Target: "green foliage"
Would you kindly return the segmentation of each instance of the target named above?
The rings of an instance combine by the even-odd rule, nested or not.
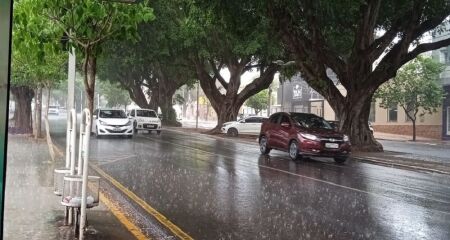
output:
[[[267,109],[268,105],[268,101],[269,93],[268,89],[265,89],[254,95],[247,100],[246,103],[247,106],[252,108],[255,109],[256,113],[259,113],[261,110],[266,109]]]
[[[100,52],[101,43],[109,39],[125,39],[131,41],[139,39],[137,32],[137,27],[140,22],[146,22],[154,19],[153,11],[148,5],[147,0],[136,4],[128,4],[109,1],[87,0],[77,1],[79,0],[60,0],[56,1],[38,1],[42,4],[35,6],[42,11],[43,15],[52,21],[62,30],[61,35],[66,34],[76,46],[83,48],[91,47],[93,51]]]
[[[381,100],[380,106],[384,108],[388,108],[394,105],[400,105],[405,111],[408,117],[415,122],[417,114],[421,115],[430,114],[437,111],[437,109],[442,103],[444,96],[444,91],[438,81],[439,79],[439,75],[443,70],[443,65],[430,58],[420,56],[411,61],[400,69],[396,77],[380,87],[380,89],[376,92],[375,97]]]
[[[61,50],[56,40],[58,31],[56,27],[50,23],[50,21],[35,12],[34,8],[37,3],[33,0],[22,0],[16,2],[14,10],[13,41],[12,64],[12,84],[15,86],[27,86],[32,88],[40,86],[51,87],[56,87],[65,76],[66,59],[67,57]]]
[[[180,105],[185,104],[186,100],[185,99],[181,94],[178,93],[174,95],[173,102],[174,100],[175,104],[179,104]]]
[[[128,94],[127,91],[123,90],[117,83],[110,83],[106,81],[100,81],[100,91],[102,96],[104,96],[107,101],[107,107],[113,108],[114,107],[121,107],[127,105],[131,102]]]
[[[184,84],[192,85],[195,82],[193,68],[189,64],[187,52],[180,37],[181,26],[180,21],[183,17],[184,13],[180,7],[180,1],[176,0],[166,1],[162,0],[151,1],[150,6],[154,9],[154,13],[157,17],[154,21],[138,24],[138,33],[141,37],[136,42],[130,42],[124,39],[111,41],[106,42],[103,51],[103,56],[99,62],[99,76],[104,79],[114,82],[120,82],[123,88],[128,88],[134,85],[141,85],[151,89],[156,88],[163,82],[167,82],[180,86]]]
[[[232,1],[216,1],[214,2],[203,0],[191,1],[186,8],[186,18],[184,24],[182,35],[184,38],[186,46],[197,51],[198,55],[205,58],[209,58],[224,62],[234,58],[239,59],[250,57],[256,62],[265,62],[266,64],[283,57],[283,50],[280,44],[271,34],[269,30],[269,21],[251,2],[234,0]]]

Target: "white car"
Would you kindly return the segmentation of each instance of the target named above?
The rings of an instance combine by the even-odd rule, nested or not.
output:
[[[262,117],[255,116],[251,117],[248,117],[244,119],[237,121],[228,122],[224,123],[221,129],[222,133],[224,133],[230,136],[236,137],[240,134],[256,134],[256,135],[260,133],[262,122],[268,118]]]
[[[156,112],[156,111],[149,109],[134,109],[130,111],[129,115],[129,119],[133,122],[134,130],[137,134],[139,130],[146,130],[150,133],[155,130],[158,135],[161,133],[161,120]]]
[[[130,139],[133,135],[133,126],[132,122],[126,115],[125,111],[121,110],[113,109],[98,109],[94,111],[93,118],[93,124],[92,131],[96,134],[97,138],[102,136],[113,135],[119,135],[126,136]]]
[[[49,106],[48,109],[48,114],[51,115],[59,115],[60,111],[59,112],[59,107],[57,106]]]

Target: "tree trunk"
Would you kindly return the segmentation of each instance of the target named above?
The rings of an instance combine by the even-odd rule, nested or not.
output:
[[[31,106],[32,100],[34,96],[34,91],[30,88],[25,86],[21,86],[17,87],[11,86],[11,93],[14,95],[16,103],[15,107],[15,111],[14,115],[15,115],[14,127],[18,129],[22,133],[32,133],[32,111]]]
[[[412,120],[413,128],[413,141],[416,141],[416,120],[414,120],[416,119]]]
[[[36,91],[35,102],[35,139],[40,138],[41,138],[42,132],[42,89],[43,91],[42,87],[38,87]],[[48,110],[48,105],[47,108]]]
[[[165,93],[159,94],[159,105],[161,109],[161,111],[163,115],[163,124],[174,126],[179,126],[181,125],[177,122],[177,118],[176,113],[173,107],[172,100],[172,98],[176,90],[177,89],[173,90],[167,91]]]
[[[378,151],[382,151],[383,149],[382,145],[376,141],[374,137],[371,133],[368,124],[371,103],[373,94],[359,94],[359,96],[352,97],[351,93],[348,92],[345,103],[332,102],[332,99],[326,99],[336,107],[333,107],[340,122],[340,130],[349,136],[354,151],[366,151],[371,152]]]
[[[222,104],[220,108],[220,110],[216,111],[216,112],[218,119],[216,127],[214,128],[209,132],[214,133],[220,132],[223,123],[236,120],[239,113],[239,110],[241,106],[229,104]]]
[[[96,57],[91,50],[93,50],[89,47],[85,49],[85,55],[83,67],[84,75],[84,83],[87,103],[87,107],[91,113],[94,111],[95,86],[96,72]]]

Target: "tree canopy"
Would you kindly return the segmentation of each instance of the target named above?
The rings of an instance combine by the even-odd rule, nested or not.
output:
[[[400,0],[396,1],[379,0],[357,1],[334,1],[318,0],[314,1],[274,0],[253,1],[253,6],[260,6],[261,12],[265,12],[270,19],[272,28],[288,52],[307,83],[327,99],[340,121],[340,129],[349,135],[355,149],[366,150],[381,150],[381,145],[377,144],[369,130],[367,124],[372,96],[379,86],[395,76],[399,68],[407,62],[413,59],[421,53],[449,45],[450,39],[446,39],[430,43],[423,43],[419,41],[429,32],[438,33],[445,30],[442,24],[448,21],[450,10],[450,2],[445,0],[415,1]],[[342,93],[338,90],[329,73],[329,69],[333,72],[346,91]]]
[[[265,89],[249,98],[246,102],[246,106],[250,107],[254,109],[255,109],[255,113],[258,114],[261,110],[266,109],[267,109],[268,105],[268,101],[269,93],[268,89]]]
[[[62,0],[58,1],[37,1],[41,4],[36,4],[36,11],[40,12],[54,23],[59,29],[62,37],[70,39],[69,44],[76,47],[79,53],[84,57],[83,64],[84,84],[88,102],[89,110],[93,110],[95,87],[95,80],[97,68],[97,59],[102,50],[102,46],[105,41],[113,39],[123,39],[132,42],[140,38],[137,32],[138,24],[142,22],[146,22],[154,19],[153,11],[148,5],[148,1],[140,1],[139,3],[129,4],[117,2],[92,0],[84,0],[80,1],[70,0]]]
[[[186,8],[186,18],[183,29],[183,35],[186,45],[191,51],[190,59],[195,66],[195,70],[203,90],[218,116],[218,123],[214,131],[219,130],[222,123],[236,119],[239,109],[248,98],[266,88],[271,84],[275,73],[279,70],[279,66],[272,61],[284,58],[284,51],[278,40],[273,38],[269,29],[268,18],[262,14],[258,14],[257,9],[250,2],[232,1],[217,1],[213,3],[206,1],[192,1]],[[241,76],[248,71],[258,71],[261,75],[243,87]],[[230,74],[225,75],[225,68]]]
[[[154,21],[138,25],[138,34],[141,36],[139,40],[133,43],[128,43],[125,41],[110,41],[105,45],[104,56],[100,61],[100,76],[111,81],[120,83],[121,86],[129,92],[130,96],[136,104],[143,108],[157,109],[159,106],[164,116],[164,122],[170,124],[176,124],[176,115],[172,106],[172,98],[176,90],[185,84],[192,84],[195,80],[193,68],[189,66],[188,53],[183,44],[183,40],[180,36],[181,26],[180,22],[183,18],[184,12],[180,5],[180,1],[171,0],[173,1],[153,1],[149,4],[154,10],[156,17]]]

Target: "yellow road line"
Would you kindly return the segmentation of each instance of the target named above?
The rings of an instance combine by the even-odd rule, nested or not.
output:
[[[140,198],[135,194],[129,190],[116,180],[110,176],[102,170],[97,166],[93,164],[90,164],[90,167],[96,171],[100,175],[107,180],[131,199],[135,202],[156,219],[176,236],[181,239],[186,240],[192,240],[194,239],[174,224],[163,215]]]
[[[135,236],[137,240],[145,240],[150,239],[144,235],[140,230],[140,228],[135,225],[116,205],[102,193],[100,191],[100,200],[112,213],[125,227],[129,231]],[[64,156],[64,154],[59,145],[54,144],[54,147],[58,153]]]
[[[130,232],[139,240],[146,240],[151,238],[146,237],[141,231],[139,227],[138,227],[132,222],[131,222],[125,214],[110,200],[102,193],[100,193],[100,198],[102,203],[106,205],[107,207],[112,213],[125,227]]]

